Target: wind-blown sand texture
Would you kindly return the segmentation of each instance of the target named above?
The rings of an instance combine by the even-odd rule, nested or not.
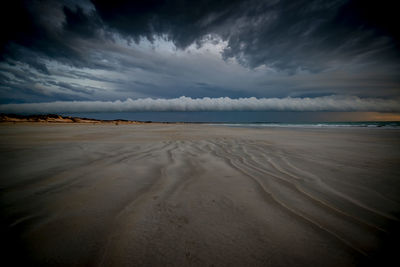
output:
[[[43,266],[336,266],[381,265],[389,258],[396,259],[400,202],[400,130],[383,129],[251,129],[189,124],[174,125],[150,124],[144,125],[26,124],[8,125],[0,125],[2,252],[16,263],[28,263]]]

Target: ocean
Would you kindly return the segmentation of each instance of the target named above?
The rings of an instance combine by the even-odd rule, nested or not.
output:
[[[366,118],[357,119],[357,117],[351,117],[351,120],[346,120],[347,118],[343,113],[323,112],[256,112],[247,111],[233,112],[221,112],[205,111],[203,112],[131,112],[109,113],[76,113],[60,114],[64,116],[71,116],[104,120],[114,120],[118,119],[140,121],[163,122],[184,122],[201,123],[230,126],[235,127],[291,127],[322,128],[345,127],[392,128],[400,128],[400,121],[376,121],[362,120]]]
[[[368,121],[364,122],[325,122],[303,123],[279,123],[275,122],[267,123],[262,122],[258,123],[215,123],[210,125],[220,125],[234,127],[242,127],[261,128],[270,127],[293,128],[381,128],[400,129],[400,122],[396,121],[395,122],[389,121],[390,122],[374,121]]]

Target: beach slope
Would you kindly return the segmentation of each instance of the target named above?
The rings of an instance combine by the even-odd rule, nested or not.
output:
[[[381,264],[390,258],[396,259],[400,202],[400,131],[388,129],[254,129],[188,124],[140,124],[134,125],[92,124],[22,124],[0,124],[0,167],[2,251],[5,257],[17,263],[45,266],[358,266]]]

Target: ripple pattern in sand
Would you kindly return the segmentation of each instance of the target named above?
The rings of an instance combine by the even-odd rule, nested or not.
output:
[[[318,265],[331,266],[351,266],[380,249],[383,237],[391,233],[390,225],[398,223],[399,202],[373,188],[343,177],[358,175],[362,180],[365,170],[352,166],[346,167],[340,159],[331,160],[264,139],[238,137],[227,134],[209,138],[172,137],[143,141],[97,143],[73,142],[59,154],[59,146],[26,148],[26,155],[37,155],[27,167],[29,176],[10,169],[6,174],[11,179],[2,181],[2,197],[9,226],[21,235],[38,263],[62,263],[68,265],[120,266],[258,266]],[[47,169],[39,166],[43,161],[48,163]],[[64,165],[56,160],[62,158]]]

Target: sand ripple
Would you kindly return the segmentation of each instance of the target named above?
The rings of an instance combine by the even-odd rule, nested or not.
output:
[[[396,234],[395,228],[400,221],[399,146],[399,133],[395,131],[331,130],[247,129],[216,127],[200,125],[78,126],[37,126],[2,126],[1,139],[1,167],[3,171],[1,182],[1,205],[3,229],[7,231],[10,255],[23,252],[28,262],[44,265],[137,266],[347,266],[360,265],[382,259]]]

